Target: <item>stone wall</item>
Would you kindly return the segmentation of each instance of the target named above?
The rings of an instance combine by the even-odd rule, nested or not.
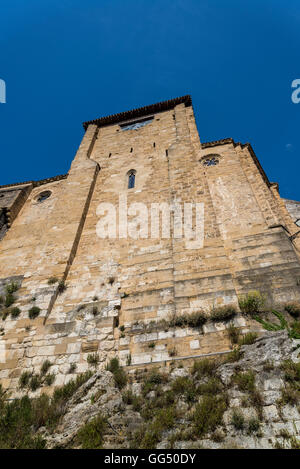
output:
[[[87,357],[90,352],[98,352],[102,367],[112,355],[119,354],[122,364],[130,360],[136,364],[173,359],[177,357],[228,351],[229,345],[224,325],[210,326],[205,331],[182,330],[143,332],[143,327],[174,315],[189,314],[203,309],[208,316],[213,307],[229,304],[238,305],[238,295],[258,288],[272,304],[300,299],[299,281],[300,273],[298,238],[292,242],[289,237],[297,230],[276,188],[270,184],[250,146],[237,144],[232,140],[200,144],[191,104],[183,102],[154,113],[152,122],[136,130],[122,130],[118,122],[102,125],[95,123],[89,124],[67,177],[44,181],[42,185],[29,184],[22,189],[17,186],[4,188],[7,208],[9,197],[21,203],[11,210],[10,227],[0,244],[0,277],[7,284],[17,276],[22,278],[14,306],[20,308],[21,314],[15,319],[9,316],[2,323],[0,377],[2,384],[16,392],[19,376],[25,370],[37,372],[44,360],[48,359],[53,363],[56,376],[55,385],[61,384],[88,368]],[[96,210],[101,202],[118,206],[120,197],[127,200],[128,207],[133,203],[164,203],[171,204],[189,202],[204,204],[204,245],[191,247],[185,240],[173,237],[101,239],[97,234],[98,215]],[[127,175],[130,170],[136,171],[136,186],[128,190]],[[205,167],[204,160],[212,154],[217,155],[218,165]],[[28,311],[34,306],[41,308],[40,315],[34,320],[29,320]],[[59,282],[48,284],[49,279],[55,277],[66,284],[67,289],[61,289]],[[38,198],[43,191],[50,191],[51,195],[41,203]],[[240,327],[249,328],[244,318],[238,318]]]

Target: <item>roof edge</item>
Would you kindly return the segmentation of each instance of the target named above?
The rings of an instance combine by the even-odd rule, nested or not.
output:
[[[68,174],[63,174],[65,175],[60,175],[49,178],[44,179],[36,181],[30,181],[20,182],[12,184],[1,185],[0,188],[0,190],[17,186],[28,185],[32,184],[34,186],[32,187],[37,187],[41,185],[49,183],[58,181],[64,179],[68,178]]]
[[[96,119],[84,122],[83,126],[86,131],[87,127],[91,124],[101,127],[114,124],[125,121],[125,120],[137,118],[149,114],[161,112],[172,109],[179,104],[185,104],[185,106],[192,106],[192,100],[190,95],[183,96],[160,102],[146,106],[127,111],[120,113],[114,114]]]

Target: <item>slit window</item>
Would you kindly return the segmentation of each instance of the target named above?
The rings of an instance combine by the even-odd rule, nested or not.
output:
[[[135,172],[133,171],[131,171],[128,176],[128,189],[131,189],[135,187]]]

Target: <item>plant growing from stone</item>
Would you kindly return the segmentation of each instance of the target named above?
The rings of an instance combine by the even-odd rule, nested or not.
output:
[[[59,281],[57,290],[59,295],[60,294],[61,294],[66,290],[67,286],[68,285],[66,285],[64,280],[60,280],[62,281]]]
[[[291,316],[295,318],[299,318],[300,316],[300,303],[295,302],[291,302],[286,304],[285,304],[284,308]]]
[[[7,293],[5,297],[5,301],[4,304],[6,308],[10,307],[15,301],[15,296],[11,293]]]
[[[20,388],[24,388],[28,386],[31,375],[32,374],[28,371],[24,371],[21,375],[19,379],[19,386]]]
[[[47,386],[51,386],[54,383],[55,379],[55,375],[54,373],[50,373],[45,376],[45,378],[44,382]]]
[[[236,430],[243,430],[245,425],[245,420],[243,415],[240,411],[236,410],[235,409],[231,417],[231,423],[235,429]]]
[[[101,449],[103,446],[104,437],[104,433],[106,429],[107,424],[105,419],[99,414],[99,415],[91,420],[87,423],[78,431],[76,439],[79,445],[82,449]]]
[[[229,337],[231,344],[234,345],[238,344],[239,340],[240,332],[238,328],[236,328],[232,323],[227,329],[227,333]]]
[[[119,389],[122,389],[127,383],[127,376],[125,372],[121,366],[120,366],[118,358],[112,358],[108,364],[106,366],[106,370],[110,371],[113,375],[114,376],[115,384]]]
[[[226,305],[216,308],[214,308],[211,313],[210,317],[211,321],[216,322],[227,321],[233,318],[237,313],[236,307],[231,305]]]
[[[45,360],[42,364],[41,369],[41,375],[46,375],[48,371],[52,365],[52,364],[49,360]]]
[[[15,319],[20,315],[21,311],[18,307],[13,307],[10,311],[11,316],[14,320]]]
[[[51,285],[52,285],[58,282],[58,278],[56,277],[50,277],[48,280],[48,284]]]
[[[69,374],[73,374],[76,370],[77,366],[76,363],[71,363],[68,371]]]
[[[34,319],[39,316],[40,312],[41,311],[39,307],[35,306],[34,305],[31,309],[30,307],[28,314],[29,312],[29,317],[30,319]]]
[[[92,366],[96,367],[99,363],[99,355],[96,353],[92,354],[88,354],[87,359],[88,364],[91,366]]]
[[[258,336],[257,333],[251,332],[249,332],[247,333],[241,337],[239,341],[239,345],[249,345],[253,344],[256,340]]]
[[[265,303],[265,299],[264,296],[258,291],[254,290],[249,292],[245,295],[241,295],[238,300],[239,302],[239,306],[241,310],[243,313],[251,315],[256,314],[262,311],[264,307]]]
[[[7,284],[5,288],[7,294],[12,294],[16,292],[19,288],[19,287],[18,283],[14,282],[10,282],[12,283]]]

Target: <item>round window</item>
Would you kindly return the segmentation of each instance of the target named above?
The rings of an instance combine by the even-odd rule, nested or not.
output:
[[[41,203],[43,202],[51,196],[51,191],[45,191],[41,192],[38,196],[36,200],[37,200],[37,202]]]
[[[202,160],[202,164],[205,166],[214,166],[218,164],[219,163],[219,159],[217,155],[210,155]]]

